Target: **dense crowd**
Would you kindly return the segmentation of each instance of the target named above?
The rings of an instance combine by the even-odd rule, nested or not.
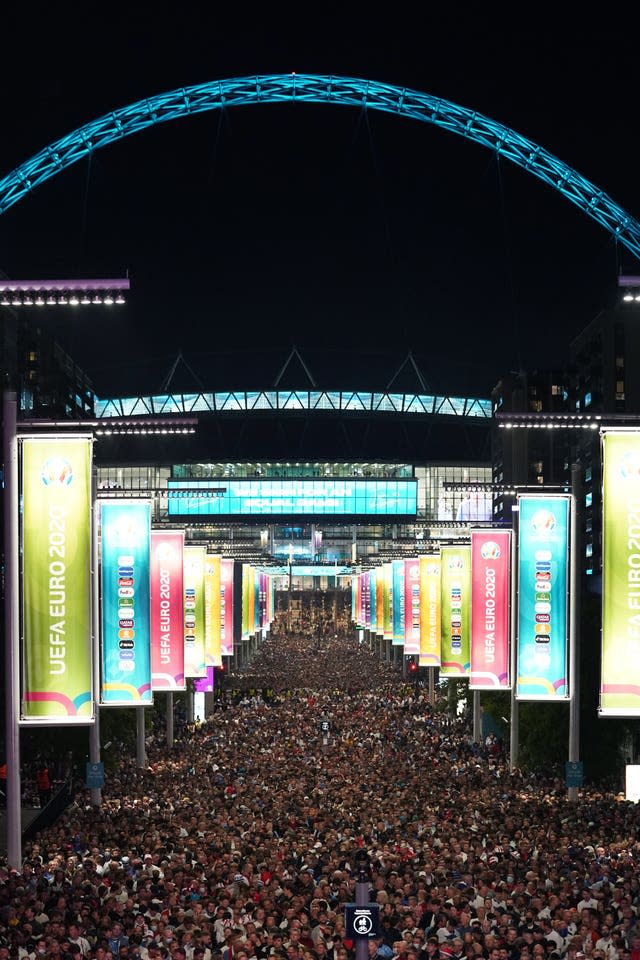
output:
[[[203,724],[182,727],[171,750],[159,729],[147,738],[148,767],[139,771],[124,753],[107,780],[101,807],[92,807],[85,793],[59,821],[26,847],[22,870],[0,869],[0,960],[139,960],[354,960],[356,944],[345,934],[344,907],[355,899],[357,857],[367,854],[370,865],[369,898],[380,906],[380,936],[367,945],[371,960],[581,960],[640,960],[638,815],[636,806],[612,795],[584,789],[577,803],[570,803],[561,780],[509,770],[501,743],[492,736],[476,744],[464,719],[450,719],[431,704],[424,688],[405,684],[396,670],[373,655],[342,619],[314,631],[309,611],[282,614],[248,668],[258,687],[274,692],[268,699],[246,690],[237,703],[221,699]]]

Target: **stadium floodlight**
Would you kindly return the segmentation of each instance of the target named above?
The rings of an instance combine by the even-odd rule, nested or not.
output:
[[[47,279],[23,280],[0,279],[0,306],[42,306],[67,305],[76,306],[125,304],[125,294],[130,288],[130,280],[126,278],[110,279],[46,280]]]

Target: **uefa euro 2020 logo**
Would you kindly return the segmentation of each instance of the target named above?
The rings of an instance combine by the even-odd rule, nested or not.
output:
[[[487,560],[495,560],[501,557],[501,550],[499,544],[494,541],[488,541],[483,543],[480,551],[482,559]]]
[[[56,486],[67,487],[72,483],[73,477],[73,470],[71,465],[68,460],[60,456],[53,456],[44,461],[41,471],[41,480],[45,486]]]
[[[554,529],[556,522],[556,518],[552,511],[545,509],[540,509],[533,514],[531,521],[531,525],[534,531],[539,534],[548,534]]]
[[[623,479],[636,481],[640,480],[640,452],[635,450],[629,450],[621,458],[619,468],[620,475]]]
[[[460,570],[464,568],[464,562],[463,558],[459,555],[454,555],[449,558],[448,563],[448,568],[452,570]]]

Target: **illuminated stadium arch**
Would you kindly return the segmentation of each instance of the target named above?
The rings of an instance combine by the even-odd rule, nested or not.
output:
[[[0,214],[4,213],[36,187],[95,150],[159,123],[202,112],[233,106],[283,102],[324,103],[368,108],[430,123],[494,150],[558,191],[584,213],[605,228],[640,260],[640,223],[585,177],[527,138],[479,113],[434,96],[410,89],[363,79],[291,73],[228,79],[182,88],[148,98],[102,116],[49,145],[0,180]]]

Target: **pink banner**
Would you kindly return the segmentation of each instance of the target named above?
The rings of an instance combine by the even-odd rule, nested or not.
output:
[[[470,689],[483,690],[510,687],[509,666],[509,595],[510,571],[511,531],[471,530],[472,556],[472,601]]]
[[[418,558],[405,560],[405,572],[404,579],[405,601],[404,607],[405,617],[404,624],[405,628],[404,655],[420,655],[420,564]]]
[[[222,656],[233,656],[233,585],[234,559],[224,558],[221,561],[221,592],[220,615],[221,649]]]
[[[151,654],[152,690],[185,690],[184,657],[183,592],[183,556],[184,532],[174,531],[151,531],[150,585],[151,603]]]

